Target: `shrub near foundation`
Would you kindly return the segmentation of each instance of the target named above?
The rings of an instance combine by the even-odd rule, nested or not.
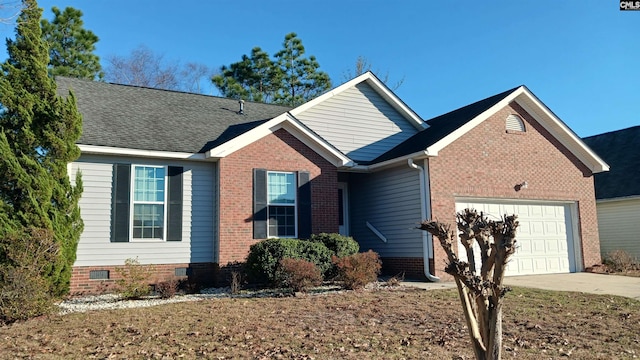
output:
[[[274,285],[279,283],[278,273],[280,261],[287,258],[307,260],[317,266],[320,271],[323,275],[331,268],[331,258],[332,252],[328,249],[322,243],[296,239],[286,239],[274,238],[261,241],[251,246],[246,263],[246,268],[250,281],[257,283],[267,283]]]
[[[368,252],[362,253],[358,253],[353,255],[340,258],[334,256],[332,259],[338,270],[338,279],[342,281],[346,289],[357,289],[362,288],[369,283],[376,281],[381,269],[381,262],[377,253],[370,250]]]
[[[116,268],[116,272],[122,277],[116,281],[119,294],[125,299],[138,299],[142,297],[150,295],[152,289],[149,284],[149,280],[153,271],[152,267],[144,265],[141,265],[137,259],[130,258],[125,260],[125,265],[121,268]]]
[[[358,253],[359,249],[359,245],[352,237],[346,236],[336,233],[320,233],[320,234],[312,234],[309,240],[313,242],[319,242],[324,244],[328,249],[332,251],[334,256],[341,257],[349,256]]]
[[[322,284],[322,275],[316,265],[308,261],[301,259],[295,259],[287,258],[280,261],[280,265],[279,276],[282,286],[287,287],[296,292],[305,292],[311,288]]]
[[[58,256],[59,248],[53,237],[53,232],[47,229],[37,228],[31,228],[26,230],[13,232],[0,240],[0,323],[9,323],[51,313],[54,308],[54,298],[51,293],[51,284],[45,275],[50,262]]]

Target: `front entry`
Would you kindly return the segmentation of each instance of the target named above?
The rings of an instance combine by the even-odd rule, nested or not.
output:
[[[348,210],[348,200],[347,183],[342,182],[338,182],[338,193],[339,215],[339,233],[345,236],[349,236]]]

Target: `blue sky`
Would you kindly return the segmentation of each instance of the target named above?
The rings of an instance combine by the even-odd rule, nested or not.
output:
[[[41,0],[45,18],[52,19],[51,6],[73,6],[83,11],[85,27],[98,35],[97,54],[103,58],[109,55],[126,56],[141,43],[169,60],[202,63],[214,68],[237,61],[257,45],[272,55],[281,48],[285,34],[295,31],[302,40],[308,55],[315,55],[336,86],[343,82],[345,73],[354,67],[357,56],[365,56],[381,76],[388,72],[391,82],[404,78],[404,84],[394,92],[425,120],[519,85],[524,84],[581,137],[620,129],[640,124],[640,11],[620,12],[618,0],[605,0],[433,1],[344,0],[306,1],[273,0],[269,1],[123,0]],[[13,26],[0,24],[0,38],[13,37]],[[0,52],[0,59],[7,56]]]

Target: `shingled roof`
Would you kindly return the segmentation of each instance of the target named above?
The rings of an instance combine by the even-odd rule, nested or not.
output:
[[[100,82],[62,77],[56,79],[59,95],[66,95],[71,89],[77,99],[77,105],[83,116],[83,133],[77,144],[105,146],[135,149],[195,153],[204,152],[290,110],[290,107],[250,102],[245,103],[243,115],[239,113],[239,105],[237,100],[203,95]]]
[[[583,141],[610,165],[610,170],[607,172],[594,174],[596,199],[608,199],[640,195],[640,183],[637,176],[640,172],[640,126],[634,126],[629,128],[583,138]]]
[[[377,158],[370,163],[378,163],[423,151],[487,110],[505,98],[519,87],[517,87],[506,91],[468,105],[431,119],[426,121],[429,127],[419,132]]]

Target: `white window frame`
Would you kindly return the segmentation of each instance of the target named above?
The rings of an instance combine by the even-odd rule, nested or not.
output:
[[[165,242],[167,237],[167,208],[168,186],[168,166],[164,166],[143,164],[131,164],[130,191],[130,205],[129,238],[130,242]],[[163,205],[163,224],[162,239],[158,238],[134,238],[134,215],[135,217],[134,209],[136,204],[142,204]],[[136,175],[135,171],[136,167],[155,168],[160,168],[164,169],[164,197],[162,202],[156,201],[135,201],[135,185]]]
[[[267,209],[267,238],[297,238],[298,234],[298,213],[297,209],[298,205],[298,181],[296,172],[278,171],[266,171],[267,203],[266,207]],[[294,186],[294,204],[271,203],[269,193],[269,174],[273,174],[275,173],[289,174],[293,176]],[[270,234],[270,206],[289,206],[294,208],[294,236],[279,236],[276,234],[274,235]]]

